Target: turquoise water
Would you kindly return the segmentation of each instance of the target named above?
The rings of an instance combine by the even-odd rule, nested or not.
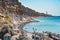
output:
[[[47,31],[55,33],[60,34],[60,16],[53,16],[55,17],[51,17],[39,18],[35,18],[33,19],[37,20],[41,22],[35,22],[29,23],[25,25],[24,30],[25,30],[29,32],[33,32],[33,28],[37,30],[34,31],[39,32],[40,32],[40,33],[44,31]]]

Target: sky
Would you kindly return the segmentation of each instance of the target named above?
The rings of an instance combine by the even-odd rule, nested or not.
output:
[[[22,3],[22,5],[24,5],[26,7],[30,8],[38,12],[42,13],[46,13],[47,10],[48,14],[50,14],[56,16],[60,16],[60,0],[20,0],[18,1]]]

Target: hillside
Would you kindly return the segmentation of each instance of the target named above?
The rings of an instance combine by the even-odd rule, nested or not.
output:
[[[21,5],[21,9],[25,15],[32,17],[38,17],[43,16],[44,17],[49,16],[53,16],[48,14],[38,12],[34,10],[24,6],[25,5],[19,4]]]
[[[19,0],[0,0],[0,9],[8,10],[10,14],[11,13],[15,13],[17,17],[18,13],[20,15],[24,15],[28,16],[33,17],[46,16],[50,16],[52,15],[41,13],[37,12],[31,9],[24,6],[19,2],[17,1]],[[0,12],[1,12],[1,11],[0,10]]]
[[[3,40],[6,35],[7,35],[7,37],[12,36],[10,37],[14,38],[12,37],[17,35],[18,38],[20,38],[20,34],[24,35],[22,34],[24,34],[23,31],[23,26],[27,23],[32,22],[36,22],[36,20],[31,19],[34,17],[39,17],[44,16],[42,17],[51,16],[51,15],[46,14],[37,12],[31,9],[24,6],[19,2],[17,1],[19,0],[0,0],[0,39],[2,39]],[[8,35],[8,34],[9,34],[10,35]],[[19,35],[19,36],[18,37],[18,35]]]
[[[49,16],[53,16],[51,15],[42,13],[38,12],[37,12],[34,10],[27,7],[25,7],[22,5],[23,12],[24,14],[29,16],[32,17],[38,17],[43,16],[44,17]]]

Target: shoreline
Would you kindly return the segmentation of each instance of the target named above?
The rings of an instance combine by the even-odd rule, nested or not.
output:
[[[22,22],[19,27],[19,31],[21,31],[21,34],[25,37],[29,37],[27,38],[33,39],[31,38],[32,36],[34,34],[23,29],[26,24],[33,22],[39,22],[41,21],[33,20],[34,19],[30,20],[29,22],[29,20],[25,22]]]
[[[26,35],[30,37],[27,38],[29,38],[33,37],[31,36],[37,33],[38,34],[37,35],[41,35],[42,37],[41,38],[45,39],[43,38],[44,36],[46,40],[47,37],[49,40],[51,35],[52,38],[51,39],[57,39],[58,40],[60,36],[60,34],[52,33],[54,32],[44,31],[41,33],[38,32],[38,33],[37,32],[33,34],[33,32],[29,32],[23,29],[24,28],[26,24],[34,22],[41,22],[36,20],[31,21],[31,19],[29,22],[29,20],[25,22],[22,22],[20,25],[20,27],[23,33],[23,36],[26,37]]]
[[[23,32],[24,33],[31,33],[23,29],[26,24],[34,22],[41,22],[33,19],[32,20],[24,22],[21,23],[19,27],[19,31]]]
[[[20,24],[19,28],[25,31],[27,31],[23,29],[26,24],[34,22],[39,22],[41,21],[33,20],[31,21],[27,21]]]

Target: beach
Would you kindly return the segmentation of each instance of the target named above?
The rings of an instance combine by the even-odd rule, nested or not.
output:
[[[8,37],[8,36],[11,37],[11,40],[16,40],[16,37],[17,39],[22,40],[24,39],[24,40],[33,40],[33,39],[39,39],[39,40],[60,40],[60,34],[57,34],[49,31],[37,32],[35,29],[32,30],[33,32],[29,32],[29,30],[31,30],[30,28],[33,26],[30,26],[31,24],[34,25],[34,27],[36,26],[36,27],[39,27],[37,26],[38,24],[39,26],[42,25],[41,23],[41,20],[40,21],[39,20],[34,20],[35,18],[30,18],[29,16],[27,19],[26,18],[23,18],[23,20],[19,22],[18,23],[16,26],[13,27],[13,30],[10,29],[13,32],[13,36],[11,36],[11,33],[8,32],[3,36]],[[24,27],[26,27],[27,24],[29,25],[27,27],[29,27],[29,30],[27,31],[27,30],[24,30]],[[37,25],[35,25],[35,22]],[[42,28],[43,30],[44,28]],[[39,31],[41,31],[40,29]],[[48,25],[46,24],[48,26]],[[50,26],[50,24],[49,25]],[[49,17],[48,17],[49,18]],[[53,18],[52,19],[53,19]],[[46,19],[45,19],[46,20]],[[16,23],[16,22],[15,22]],[[47,22],[46,22],[47,23]],[[32,24],[33,23],[33,24]],[[44,25],[44,24],[43,24]],[[42,27],[42,26],[41,26]],[[45,27],[45,26],[44,26]]]
[[[29,23],[23,27],[26,27],[26,28],[25,28],[26,30],[24,30],[33,33],[30,31],[31,30],[31,27],[33,28],[34,27],[36,26],[36,29],[38,26],[37,25],[43,25],[43,28],[42,28],[42,26],[41,27],[42,29],[40,30],[40,32],[38,31],[38,33],[41,33],[42,35],[44,35],[44,38],[49,39],[50,40],[51,39],[52,40],[52,39],[56,39],[56,40],[60,39],[60,37],[58,35],[60,35],[60,34],[58,34],[58,30],[57,33],[54,33],[54,31],[53,30],[51,31],[51,30],[49,31],[47,30],[47,31],[42,31],[42,29],[47,28],[45,27],[46,25],[47,27],[51,27],[51,28],[55,27],[55,26],[52,27],[53,24],[50,24],[48,25],[48,24],[45,24],[45,26],[44,26],[44,24],[41,24],[41,21],[40,22],[32,22],[32,23]],[[58,18],[56,16],[57,20],[56,21],[54,21],[55,19],[53,19],[54,17],[50,17],[50,18],[49,17],[46,17],[46,18],[49,18],[48,21],[46,23],[51,20],[54,22],[55,25],[55,22],[58,23]],[[35,25],[35,23],[37,24],[37,25]],[[49,37],[51,36],[52,38]],[[43,21],[42,18],[41,19]],[[44,21],[46,21],[46,19]],[[31,24],[32,26],[30,26]],[[26,29],[28,27],[28,29]],[[51,19],[51,18],[53,18]],[[48,34],[46,35],[46,34]],[[49,36],[49,35],[51,35]],[[52,20],[53,19],[53,20]],[[56,21],[57,21],[57,22]],[[29,25],[29,26],[28,25]],[[34,25],[34,26],[33,25]],[[26,27],[27,26],[27,27]],[[33,27],[32,26],[33,26]],[[58,28],[58,27],[57,27]],[[37,30],[38,30],[38,29]],[[32,30],[33,31],[33,30]],[[37,31],[36,31],[37,32]],[[41,31],[42,31],[42,32]],[[53,31],[53,32],[52,31]],[[56,31],[55,31],[56,32]],[[42,37],[43,38],[43,37]],[[47,38],[46,37],[47,37]]]
[[[32,33],[30,33],[23,29],[26,24],[34,22],[40,22],[36,20],[31,19],[33,20],[25,21],[24,21],[20,24],[19,29],[22,33],[23,31],[24,36],[27,36],[25,35],[29,36],[30,36],[31,39]],[[30,34],[31,35],[29,35],[29,34]]]

